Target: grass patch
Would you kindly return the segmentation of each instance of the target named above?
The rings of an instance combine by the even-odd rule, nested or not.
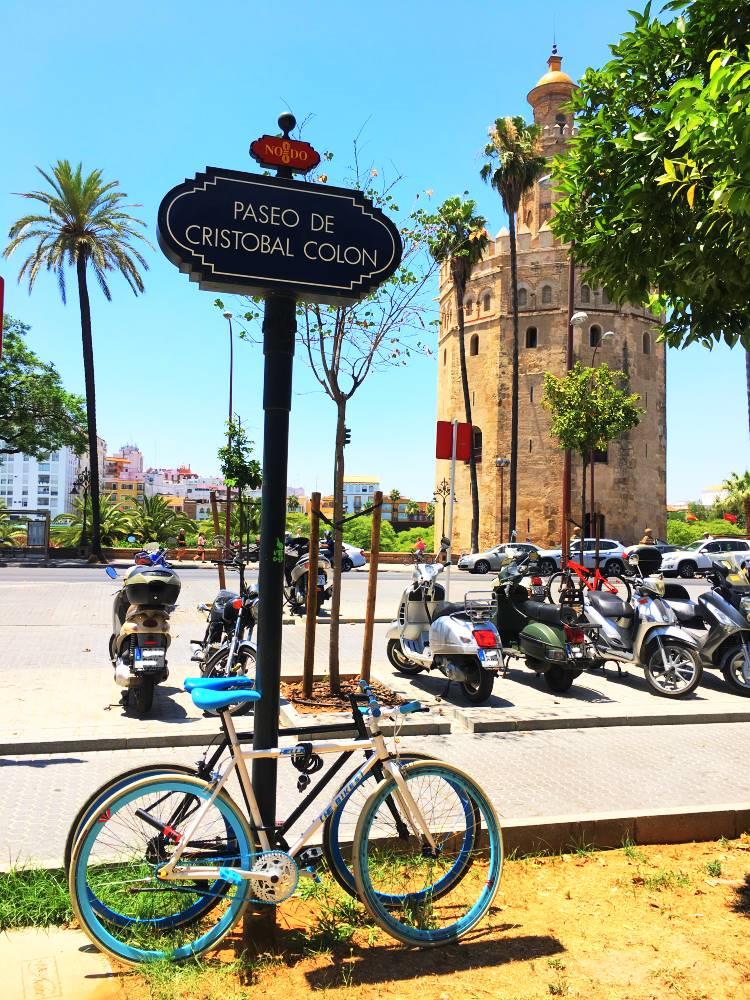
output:
[[[15,868],[0,874],[0,931],[20,927],[57,925],[69,923],[73,916],[68,892],[67,877],[64,869],[49,869]]]
[[[721,877],[722,871],[722,862],[718,859],[713,859],[707,863],[705,867],[707,875],[713,878],[717,878]]]
[[[149,1000],[247,1000],[248,990],[242,983],[247,977],[248,968],[241,958],[231,962],[214,960],[206,961],[196,958],[188,962],[177,964],[166,960],[149,963],[139,968],[138,972],[144,982]]]
[[[646,888],[652,891],[661,891],[679,888],[684,888],[690,885],[690,879],[683,871],[676,872],[669,870],[665,870],[644,877],[643,883]]]

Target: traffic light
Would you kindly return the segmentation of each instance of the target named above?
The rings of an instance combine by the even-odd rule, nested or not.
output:
[[[344,445],[347,445],[351,443],[351,429],[345,427],[344,441]]]

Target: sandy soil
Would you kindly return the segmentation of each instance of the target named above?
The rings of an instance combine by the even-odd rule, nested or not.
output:
[[[295,898],[280,908],[276,955],[268,954],[244,969],[235,959],[242,949],[241,938],[225,942],[221,952],[201,970],[180,970],[145,980],[132,973],[123,977],[119,996],[134,1000],[235,1000],[250,996],[273,1000],[302,1000],[324,995],[335,1000],[454,1000],[545,1000],[554,995],[598,1000],[743,1000],[750,997],[750,835],[739,840],[687,845],[637,847],[605,852],[506,861],[501,890],[489,919],[458,945],[427,951],[404,949],[349,911],[334,908],[314,913],[310,904]],[[348,919],[357,929],[346,931]]]

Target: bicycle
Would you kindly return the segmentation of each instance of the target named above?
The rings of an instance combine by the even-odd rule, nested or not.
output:
[[[585,591],[604,591],[619,597],[625,601],[629,601],[632,594],[632,588],[628,581],[616,574],[604,576],[597,565],[593,573],[581,564],[569,558],[565,569],[552,574],[549,578],[546,589],[547,599],[554,604],[582,604]],[[574,583],[574,574],[579,584]]]
[[[366,682],[360,682],[369,702],[364,715],[368,739],[324,741],[258,751],[241,750],[229,706],[261,698],[260,692],[247,686],[230,688],[231,678],[200,679],[190,692],[196,706],[218,710],[230,749],[230,761],[208,781],[171,771],[142,777],[114,790],[85,820],[73,848],[69,876],[72,906],[84,930],[99,948],[130,965],[159,958],[185,959],[213,947],[233,928],[248,900],[275,905],[292,896],[301,877],[317,878],[307,863],[306,845],[379,766],[383,776],[364,803],[354,832],[352,860],[356,893],[376,923],[394,938],[411,945],[434,946],[458,940],[485,915],[498,890],[503,860],[502,837],[497,817],[485,794],[468,775],[447,763],[429,760],[400,764],[390,756],[379,723],[420,710],[419,702],[382,709]],[[287,850],[276,846],[262,822],[245,762],[260,758],[287,759],[311,769],[322,754],[370,751],[372,755],[342,784],[328,803]],[[236,768],[247,813],[245,817],[224,788]],[[337,828],[333,854],[345,848]]]

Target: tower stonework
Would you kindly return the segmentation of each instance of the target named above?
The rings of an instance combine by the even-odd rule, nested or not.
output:
[[[519,431],[516,535],[521,541],[528,537],[541,546],[560,546],[561,534],[563,455],[550,431],[550,414],[541,406],[544,373],[565,374],[568,319],[568,247],[555,239],[549,225],[555,198],[549,177],[544,175],[520,201],[517,232],[519,301]],[[637,541],[647,526],[660,538],[666,535],[666,387],[665,346],[657,341],[654,316],[642,308],[612,305],[603,289],[588,286],[576,268],[574,291],[575,310],[587,313],[588,321],[574,332],[574,358],[589,366],[598,336],[613,331],[597,350],[596,361],[627,372],[631,391],[639,394],[643,412],[639,426],[612,443],[595,464],[596,510],[602,522],[601,535],[629,543]],[[495,460],[510,457],[510,434],[513,327],[511,303],[509,234],[504,228],[489,244],[481,262],[474,269],[464,299],[466,353],[476,452],[482,456],[477,468],[480,500],[480,550],[508,539],[508,468],[502,476]],[[440,326],[438,360],[438,419],[465,421],[460,372],[456,301],[447,265],[440,269]],[[561,57],[553,50],[547,71],[528,95],[535,122],[541,127],[543,152],[548,158],[563,151],[574,126],[570,113],[562,110],[576,85],[561,69]],[[471,505],[469,464],[457,463],[453,537],[453,552],[470,548]],[[571,505],[573,518],[580,522],[581,460],[575,453],[572,460]],[[449,462],[436,462],[436,482],[449,475]]]

